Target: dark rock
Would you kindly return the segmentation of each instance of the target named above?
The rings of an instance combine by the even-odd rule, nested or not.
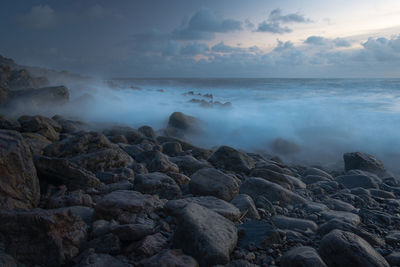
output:
[[[192,156],[188,155],[185,156],[171,157],[170,156],[169,160],[174,163],[178,166],[180,171],[181,171],[185,174],[190,176],[191,175],[197,171],[204,168],[212,168],[212,165],[208,162],[204,160],[198,160]]]
[[[339,230],[334,230],[322,238],[320,245],[319,253],[324,261],[329,266],[389,266],[386,260],[371,246],[362,238],[352,233]]]
[[[239,187],[237,181],[232,177],[227,175],[216,169],[212,168],[206,168],[199,170],[191,176],[191,180],[189,184],[190,191],[192,194],[201,196],[208,195],[214,196],[223,200],[230,201],[237,195],[239,191]]]
[[[120,241],[118,237],[110,233],[96,238],[92,240],[88,243],[88,247],[94,249],[96,253],[117,254],[121,251],[121,246]]]
[[[357,152],[353,152],[351,153],[345,153],[343,157],[344,158],[345,168],[346,171],[357,169],[370,172],[378,175],[379,176],[385,175],[386,171],[381,161],[376,159],[372,156],[365,153]]]
[[[179,187],[172,178],[165,174],[157,172],[153,172],[155,173],[141,174],[137,175],[135,181],[135,189],[141,193],[152,194],[157,194],[161,198],[170,199],[174,199],[179,198],[183,195]]]
[[[110,193],[114,191],[121,190],[134,190],[134,185],[132,182],[128,181],[120,181],[118,182],[106,185],[100,187],[99,190],[102,194],[106,194]]]
[[[82,168],[78,165],[65,159],[59,158],[52,158],[43,156],[35,157],[35,165],[37,169],[40,179],[44,179],[51,183],[60,184],[65,184],[70,190],[74,190],[82,188],[86,188],[90,187],[97,188],[101,185],[101,183],[92,172],[86,170]]]
[[[148,126],[143,126],[139,128],[138,131],[146,137],[154,139],[156,136],[154,131],[152,127]]]
[[[157,254],[149,258],[144,260],[141,262],[141,266],[152,267],[198,267],[198,264],[196,260],[190,256],[183,254],[181,250],[171,250],[167,249],[169,250],[164,250]]]
[[[168,126],[171,127],[181,130],[192,130],[198,126],[199,121],[197,118],[190,116],[183,114],[185,113],[179,112],[175,112],[170,115],[168,123]]]
[[[146,165],[147,169],[151,172],[179,172],[179,170],[178,166],[174,163],[170,161],[168,156],[164,154],[159,151],[144,151],[139,155],[135,158],[140,162],[144,162]]]
[[[51,144],[52,142],[48,139],[42,135],[37,133],[21,133],[21,134],[24,138],[25,141],[29,146],[31,150],[34,155],[40,155],[45,147]]]
[[[82,206],[70,206],[68,207],[54,209],[54,211],[61,212],[68,212],[68,213],[80,218],[82,220],[87,224],[89,225],[91,224],[93,219],[94,209],[90,207]]]
[[[314,232],[317,230],[318,226],[313,221],[302,219],[283,216],[273,216],[272,218],[272,222],[273,222],[275,226],[281,229],[286,229],[298,231],[303,232],[307,232],[305,231],[310,230]]]
[[[222,169],[238,172],[248,173],[255,167],[255,163],[253,159],[246,154],[227,146],[221,146],[212,154],[208,160],[213,165],[217,168]]]
[[[0,129],[8,130],[12,130],[19,131],[21,130],[21,126],[18,121],[10,120],[7,119],[0,115]],[[0,101],[0,106],[1,104],[1,100]],[[1,95],[0,97],[1,98]]]
[[[181,153],[183,152],[181,144],[178,142],[167,142],[162,144],[163,149],[163,153],[167,154],[167,155],[172,157],[177,156]]]
[[[369,189],[370,194],[374,197],[389,199],[395,199],[396,197],[392,192],[388,192],[383,190],[375,189]]]
[[[15,267],[22,266],[21,264],[16,261],[13,257],[7,254],[0,251],[0,266],[7,267]]]
[[[272,202],[279,201],[280,205],[286,205],[290,204],[293,205],[299,204],[303,204],[307,201],[300,196],[284,188],[277,184],[269,182],[264,179],[260,178],[252,178],[245,179],[245,181],[240,187],[240,193],[246,194],[252,197],[253,199],[259,196],[263,196]]]
[[[140,132],[130,127],[124,126],[115,126],[113,127],[112,127],[103,131],[104,134],[108,136],[117,136],[121,135],[125,136],[129,144],[135,144],[138,139],[143,138],[143,134]]]
[[[70,97],[69,90],[64,86],[56,86],[54,87],[48,87],[36,89],[29,89],[14,91],[10,91],[10,105],[20,105],[21,109],[25,106],[26,107],[41,108],[45,105],[48,106],[53,106],[65,104],[69,101],[69,95]],[[24,103],[21,106],[20,103]],[[28,111],[27,109],[24,110]]]
[[[321,216],[326,220],[337,219],[350,223],[354,225],[358,225],[359,224],[361,220],[359,216],[356,214],[350,212],[340,211],[329,210],[321,212]]]
[[[183,174],[180,173],[170,172],[165,173],[174,180],[178,185],[182,187],[184,185],[189,183],[190,182],[190,178]]]
[[[218,264],[227,264],[230,259],[230,255],[237,243],[237,229],[233,223],[220,215],[208,209],[193,203],[189,203],[179,215],[179,222],[175,233],[173,242],[175,247],[182,248],[184,252],[196,258],[201,266],[210,266]]]
[[[120,238],[120,240],[127,241],[136,241],[141,239],[148,235],[150,235],[154,233],[155,227],[153,223],[137,223],[135,224],[130,224],[118,225],[114,226],[111,230],[113,234],[114,234]]]
[[[330,181],[330,179],[324,176],[314,175],[308,175],[301,178],[301,179],[304,183],[308,185],[309,184],[311,184],[322,181]]]
[[[46,196],[42,196],[42,201],[46,200],[46,208],[50,209],[53,208],[58,208],[70,206],[86,206],[90,207],[93,206],[93,202],[91,196],[85,193],[81,190],[67,192],[67,188],[64,186],[59,187],[61,188],[51,190],[48,188]]]
[[[132,265],[125,263],[114,257],[110,255],[106,254],[101,254],[92,253],[83,258],[77,265],[77,267],[125,267],[131,267]]]
[[[386,259],[388,263],[392,266],[400,266],[400,252],[392,252],[390,255],[386,256]]]
[[[171,137],[160,136],[156,138],[160,143],[171,142],[177,142],[181,144],[182,150],[186,152],[190,152],[191,155],[197,159],[208,159],[209,157],[213,152],[212,150],[200,148],[193,145],[187,142]]]
[[[122,190],[118,190],[110,193],[103,197],[97,204],[95,210],[95,218],[100,219],[104,219],[108,220],[115,219],[123,222],[125,217],[131,217],[133,213],[133,215],[144,212],[148,214],[163,207],[163,203],[159,200],[149,195],[145,195],[135,191]],[[124,223],[130,223],[129,221]]]
[[[0,233],[6,245],[6,252],[22,263],[32,265],[59,266],[69,261],[78,254],[79,249],[86,238],[86,225],[83,221],[66,211],[33,209],[29,211],[0,212]]]
[[[358,187],[361,187],[366,189],[371,188],[378,188],[377,184],[371,177],[363,175],[342,175],[344,176],[339,176],[335,178],[336,181],[341,184],[350,189]]]
[[[340,211],[345,211],[349,212],[356,211],[356,208],[352,205],[343,201],[336,199],[329,198],[323,201],[323,203],[329,208],[333,210]]]
[[[328,180],[333,180],[333,177],[331,175],[324,171],[320,169],[316,168],[309,168],[304,171],[303,176],[313,175],[316,176],[320,176],[330,179]]]
[[[233,205],[225,201],[212,196],[206,196],[204,197],[192,197],[181,199],[168,201],[166,204],[165,209],[172,214],[176,215],[180,213],[182,209],[190,203],[195,203],[202,206],[214,211],[219,214],[232,221],[236,221],[240,218],[241,214],[240,210]]]
[[[146,236],[139,242],[138,246],[133,250],[138,254],[148,256],[146,257],[152,256],[156,254],[166,248],[168,244],[168,240],[162,234],[158,233],[155,234]]]
[[[245,194],[239,194],[230,202],[240,210],[243,217],[258,219],[260,219],[260,216],[257,210],[253,200],[251,197]]]
[[[372,246],[382,246],[386,243],[381,238],[351,224],[347,222],[343,221],[339,219],[332,219],[327,222],[319,226],[318,230],[318,234],[322,235],[323,236],[327,234],[333,230],[336,229],[344,231],[351,232],[361,237],[367,241]]]
[[[244,223],[238,226],[239,234],[239,240],[238,245],[242,248],[244,248],[251,244],[254,244],[260,246],[268,246],[273,244],[277,244],[281,243],[280,235],[275,227],[271,224],[267,222],[263,221],[256,220],[252,220]]]
[[[281,266],[290,267],[325,267],[327,266],[322,260],[315,249],[311,247],[303,246],[299,247],[297,247],[293,248],[284,254],[281,259]]]
[[[7,130],[0,130],[0,209],[9,209],[20,208],[27,209],[35,207],[38,203],[40,196],[39,180],[32,159],[32,155],[28,145],[24,141],[22,136],[18,132]]]
[[[259,177],[271,182],[278,184],[283,187],[287,189],[292,191],[294,190],[294,186],[290,179],[284,174],[278,173],[268,169],[257,168],[252,171],[250,175],[254,177]]]

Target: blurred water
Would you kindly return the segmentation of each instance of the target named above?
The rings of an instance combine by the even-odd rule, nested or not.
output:
[[[190,140],[196,144],[209,147],[224,144],[253,151],[271,151],[271,142],[277,138],[283,138],[298,144],[301,149],[300,153],[285,156],[289,159],[317,163],[341,162],[342,153],[355,150],[367,152],[381,159],[393,170],[400,170],[400,79],[127,79],[112,81],[120,90],[111,90],[106,86],[97,84],[92,86],[92,101],[85,105],[83,113],[86,120],[122,123],[136,127],[145,124],[150,125],[157,129],[165,127],[169,115],[176,110],[199,118],[205,122],[204,132]],[[205,108],[193,103],[187,103],[190,99],[195,98],[209,100],[198,96],[182,96],[187,91],[204,94],[212,93],[215,101],[232,102],[232,108]],[[132,90],[130,86],[139,86],[142,90]]]

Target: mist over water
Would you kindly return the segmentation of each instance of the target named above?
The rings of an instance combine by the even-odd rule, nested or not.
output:
[[[112,81],[119,89],[111,89],[103,82],[89,84],[70,84],[72,104],[63,113],[78,117],[90,122],[123,124],[135,127],[149,125],[157,130],[165,127],[170,114],[176,110],[198,118],[204,122],[201,133],[187,137],[189,141],[200,146],[211,147],[224,144],[251,151],[275,154],[271,144],[278,137],[297,144],[300,148],[299,152],[281,156],[287,160],[316,164],[333,165],[342,163],[343,152],[358,151],[367,152],[381,159],[390,170],[398,172],[400,168],[400,79],[208,79],[126,79]],[[209,93],[214,96],[214,101],[231,102],[232,108],[213,107],[213,108],[202,107],[198,104],[187,102],[193,98],[211,100],[200,96],[182,95],[190,91],[203,94]],[[132,90],[131,86],[138,87],[142,90]]]

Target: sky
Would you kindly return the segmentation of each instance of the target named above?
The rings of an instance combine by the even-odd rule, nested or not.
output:
[[[273,77],[281,78],[384,77],[400,78],[400,0],[337,0],[333,1],[309,0],[305,1],[283,0],[115,0],[2,0],[0,6],[0,55],[12,58],[21,64],[32,65],[103,77]]]

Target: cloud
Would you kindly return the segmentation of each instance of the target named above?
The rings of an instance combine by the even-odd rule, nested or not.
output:
[[[274,9],[276,10],[271,11],[269,18],[270,21],[285,23],[309,23],[313,21],[309,19],[298,13],[293,13],[285,15],[282,15],[282,11],[280,8]]]
[[[258,25],[257,32],[267,32],[279,34],[288,33],[292,32],[293,31],[289,28],[285,26],[283,27],[278,23],[272,23],[265,21],[263,21]]]
[[[278,43],[276,47],[275,47],[273,51],[277,52],[281,52],[285,50],[292,49],[294,46],[294,44],[290,41],[283,42],[278,39],[277,41]]]
[[[311,36],[307,38],[304,42],[305,44],[316,45],[324,45],[328,42],[329,42],[326,38],[319,36]]]
[[[294,23],[309,23],[313,21],[309,19],[298,13],[293,13],[285,15],[282,15],[282,10],[278,8],[271,11],[267,20],[265,20],[258,24],[258,26],[256,30],[258,32],[267,32],[276,34],[280,34],[289,33],[293,30],[286,26],[282,26],[281,24]]]
[[[180,28],[174,30],[172,34],[173,37],[178,40],[209,40],[213,39],[216,33],[223,33],[235,31],[242,30],[242,22],[237,20],[229,19],[224,19],[220,17],[214,12],[207,9],[203,9],[196,12],[189,20],[187,24]]]
[[[333,40],[333,43],[338,47],[351,47],[351,43],[347,40],[342,38],[337,38]]]
[[[239,47],[235,47],[223,44],[225,43],[221,41],[221,42],[213,46],[211,49],[213,52],[224,53],[241,52],[246,50],[244,49]]]
[[[321,36],[309,36],[304,42],[305,44],[312,45],[320,46],[337,47],[351,47],[351,42],[346,39],[342,38],[337,38],[333,39],[325,38]]]
[[[25,14],[19,16],[18,18],[20,22],[20,23],[27,27],[37,29],[41,29],[48,28],[52,26],[56,23],[56,15],[54,9],[47,5],[37,5],[39,6],[34,6]]]
[[[189,44],[181,48],[180,54],[183,55],[193,56],[203,54],[208,51],[209,51],[209,47],[207,44],[195,42],[196,43]]]

